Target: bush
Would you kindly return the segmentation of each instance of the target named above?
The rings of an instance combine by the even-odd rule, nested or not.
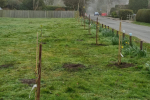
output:
[[[144,22],[149,23],[150,23],[150,9],[142,9],[138,10],[136,17],[136,21]]]
[[[122,20],[127,20],[127,15],[132,15],[133,14],[133,10],[127,9],[123,9],[119,10],[119,18],[121,19],[122,17]]]
[[[124,50],[123,50],[125,55],[129,55],[133,57],[137,56],[140,57],[146,57],[147,53],[147,51],[145,50],[139,50],[141,49],[134,45],[132,46],[126,46],[128,47],[124,48]]]
[[[114,18],[118,18],[117,12],[115,11],[111,13],[111,16]]]
[[[119,43],[119,38],[117,37],[113,37],[112,40],[112,45],[118,45]]]
[[[110,31],[112,30],[106,29],[102,29],[102,31],[101,32],[104,37],[114,37],[115,36],[114,32]]]
[[[131,9],[135,12],[133,13],[138,13],[136,12],[140,9],[144,9],[148,8],[148,0],[129,0],[129,9]]]
[[[113,7],[114,8],[111,8],[110,13],[111,15],[113,11],[114,13],[117,9]]]

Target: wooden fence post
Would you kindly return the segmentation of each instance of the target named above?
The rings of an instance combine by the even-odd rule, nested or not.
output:
[[[123,41],[125,37],[125,33],[123,33]]]
[[[129,37],[130,42],[130,46],[132,46],[132,36]]]
[[[90,32],[91,26],[90,25],[91,23],[90,18],[90,14],[89,17],[89,34],[92,34]]]
[[[97,20],[96,29],[96,46],[98,43],[98,18],[97,16]]]
[[[41,74],[41,63],[42,49],[42,44],[40,44],[39,49],[39,61],[38,70],[38,74],[37,87],[37,100],[40,100],[40,88]]]
[[[140,50],[143,50],[143,41],[140,41]]]
[[[117,37],[118,35],[118,30],[117,32]]]

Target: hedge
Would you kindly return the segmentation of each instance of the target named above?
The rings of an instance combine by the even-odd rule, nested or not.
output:
[[[144,22],[149,23],[150,23],[150,9],[142,9],[138,10],[136,17],[136,21]]]
[[[121,19],[122,17],[122,20],[127,20],[127,15],[132,15],[133,14],[133,10],[127,9],[123,9],[119,10],[119,18]]]
[[[148,7],[148,0],[129,0],[129,9],[131,9],[135,12],[133,13],[138,13],[136,12],[140,9],[147,9]]]

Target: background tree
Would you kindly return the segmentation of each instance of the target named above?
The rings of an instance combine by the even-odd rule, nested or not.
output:
[[[140,9],[144,9],[148,8],[148,0],[129,0],[129,8],[133,10],[135,14],[136,13],[138,13],[136,12]]]
[[[84,1],[84,0],[63,0],[65,5],[70,8],[75,9],[73,10],[78,10],[78,2],[79,4],[79,11],[82,12],[83,11]],[[85,5],[86,4],[88,3],[86,2],[90,0],[86,0],[85,1]]]
[[[20,9],[21,3],[22,5],[22,0],[7,0],[6,3],[6,7],[10,9]]]
[[[0,7],[4,7],[6,2],[6,0],[0,0]]]
[[[55,0],[44,0],[45,5],[53,5],[54,1]]]
[[[22,9],[29,10],[37,10],[38,9],[39,10],[45,7],[45,5],[43,0],[23,0],[22,5]]]

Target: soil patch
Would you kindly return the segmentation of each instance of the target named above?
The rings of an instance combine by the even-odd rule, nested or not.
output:
[[[78,39],[75,41],[83,41],[83,39]]]
[[[115,63],[107,65],[109,67],[115,66],[119,68],[125,68],[134,67],[135,65],[131,63],[128,63],[122,62],[119,66],[118,63]]]
[[[101,46],[107,46],[109,45],[103,44],[99,44],[93,43],[90,45]]]
[[[80,69],[85,68],[85,66],[81,64],[77,64],[69,63],[65,63],[62,67],[69,70],[76,70]]]
[[[0,65],[0,68],[6,68],[13,67],[14,64],[8,64],[4,65]]]
[[[31,84],[35,84],[36,83],[36,79],[21,79],[21,81],[20,79],[21,83],[31,85]]]

